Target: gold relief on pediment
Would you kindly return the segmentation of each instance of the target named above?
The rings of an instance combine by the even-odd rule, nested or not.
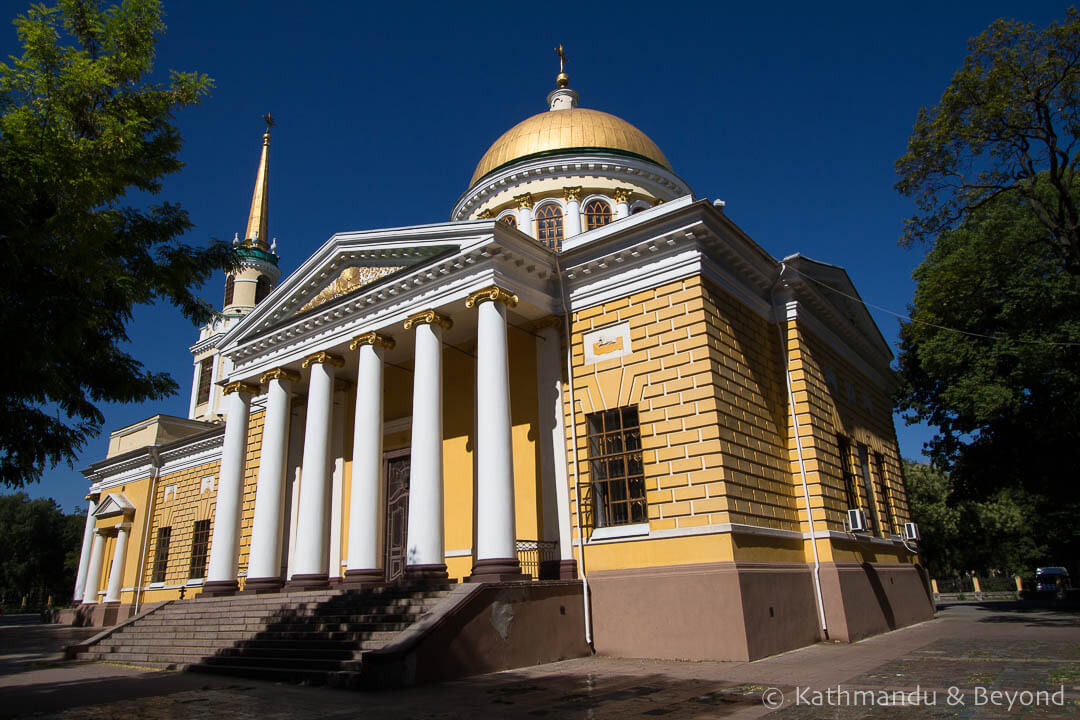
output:
[[[299,309],[301,313],[319,306],[331,300],[347,294],[358,288],[387,276],[401,269],[401,266],[393,266],[377,267],[371,266],[357,267],[346,267],[339,276],[303,306]]]

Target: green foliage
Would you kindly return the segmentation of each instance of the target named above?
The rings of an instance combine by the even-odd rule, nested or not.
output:
[[[27,596],[30,606],[43,606],[51,595],[55,606],[70,604],[76,576],[85,516],[77,514],[64,514],[53,499],[32,500],[22,492],[9,495],[0,495],[0,598],[9,605],[20,603],[22,597]]]
[[[192,321],[205,321],[213,310],[190,289],[233,261],[226,242],[198,248],[178,241],[192,224],[178,204],[151,202],[164,176],[179,170],[181,139],[173,120],[177,110],[197,104],[213,85],[204,74],[171,72],[167,85],[151,80],[155,42],[165,29],[158,0],[129,0],[104,10],[96,0],[60,0],[57,7],[34,5],[15,22],[23,53],[0,65],[0,268],[0,342],[8,351],[0,392],[0,484],[17,487],[39,479],[45,466],[71,460],[86,441],[99,433],[104,418],[96,406],[102,402],[135,402],[166,397],[179,387],[168,375],[149,371],[122,348],[134,305],[163,301],[173,303]]]
[[[948,491],[934,491],[939,500],[925,505],[930,519],[948,510],[973,544],[944,532],[942,560],[958,570],[1006,569],[1027,574],[1035,564],[1068,565],[1079,548],[1075,519],[1080,506],[1080,494],[1071,457],[1080,443],[1080,291],[1046,240],[1047,231],[1028,204],[1017,195],[1003,195],[973,212],[956,229],[943,233],[914,275],[918,283],[911,311],[912,321],[901,326],[899,407],[911,421],[925,421],[941,429],[928,447],[935,466],[949,471]]]
[[[1073,192],[1080,153],[1080,13],[1069,8],[1065,22],[1040,30],[1029,24],[999,20],[969,43],[969,54],[935,107],[920,109],[906,152],[896,163],[898,191],[915,199],[920,214],[906,221],[902,242],[929,241],[960,223],[991,200],[1008,194],[1022,199],[1046,233],[1041,236],[1073,277],[1080,278],[1080,207]]]

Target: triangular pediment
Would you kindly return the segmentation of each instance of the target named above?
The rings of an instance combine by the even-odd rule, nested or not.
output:
[[[134,505],[121,493],[110,493],[99,503],[93,514],[95,518],[104,518],[133,515],[135,511]]]

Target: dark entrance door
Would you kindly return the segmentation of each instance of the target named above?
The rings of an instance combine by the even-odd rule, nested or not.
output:
[[[406,560],[410,456],[405,454],[394,457],[388,457],[386,461],[385,474],[387,486],[386,544],[386,558],[385,565],[387,582],[393,582],[401,579],[404,575]]]

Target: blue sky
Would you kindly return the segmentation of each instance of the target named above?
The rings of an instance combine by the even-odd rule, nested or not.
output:
[[[650,135],[699,197],[726,200],[728,215],[775,257],[797,252],[846,267],[866,302],[903,313],[913,293],[910,275],[925,251],[897,247],[902,219],[913,211],[911,202],[895,193],[893,163],[902,153],[919,107],[935,103],[966,55],[966,42],[1001,16],[1043,25],[1065,16],[1065,2],[896,3],[584,3],[556,6],[504,3],[232,3],[166,0],[168,33],[158,46],[158,70],[198,70],[215,78],[216,89],[203,105],[178,115],[187,168],[166,180],[162,198],[183,204],[196,226],[188,241],[230,237],[244,230],[261,140],[262,114],[271,110],[277,122],[271,149],[270,234],[277,237],[283,271],[289,273],[334,232],[445,221],[485,149],[508,127],[543,109],[559,66],[552,47],[565,44],[572,87],[581,94],[581,105],[620,115]],[[75,468],[55,467],[30,494],[55,497],[66,509],[81,503],[87,483],[78,470],[104,456],[108,431],[159,412],[186,416],[192,365],[187,349],[198,332],[170,307],[140,308],[130,329],[132,353],[150,368],[172,373],[183,392],[163,403],[106,407],[106,432],[83,450]],[[930,431],[897,423],[902,454],[916,459]],[[873,311],[884,336],[895,344],[898,321],[890,314]],[[0,57],[18,52],[14,27],[0,29]],[[205,286],[204,295],[220,306],[224,279],[217,277]],[[13,19],[28,4],[2,0],[0,16]]]

